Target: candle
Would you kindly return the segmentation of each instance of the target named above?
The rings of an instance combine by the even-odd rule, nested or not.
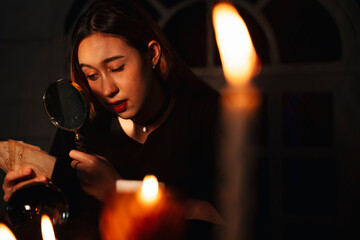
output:
[[[217,3],[213,9],[213,22],[216,38],[223,67],[224,75],[228,83],[227,87],[222,90],[222,132],[220,146],[220,162],[219,166],[223,176],[218,191],[221,210],[227,224],[226,231],[221,233],[218,239],[234,240],[248,239],[246,222],[246,217],[249,213],[251,198],[251,191],[249,179],[252,167],[247,155],[248,143],[248,130],[250,126],[250,120],[258,106],[260,101],[259,93],[250,81],[260,70],[260,63],[258,59],[245,23],[237,11],[235,7],[228,3]]]
[[[138,193],[137,196],[139,200],[140,201],[145,204],[155,204],[155,203],[160,197],[161,192],[159,192],[159,185],[157,179],[154,175],[147,175],[149,176],[145,176],[141,189]]]
[[[100,227],[101,235],[103,240],[118,239],[131,239],[135,240],[140,239],[144,240],[151,239],[183,239],[184,221],[184,206],[168,191],[166,191],[164,187],[160,187],[155,176],[151,175],[144,178],[141,188],[132,192],[126,191],[117,193],[106,202],[100,218]]]
[[[56,240],[55,235],[52,223],[50,219],[47,215],[42,215],[41,220],[41,228],[42,236],[43,240]]]
[[[16,239],[14,235],[11,231],[5,224],[1,223],[0,224],[0,239],[3,240],[16,240]]]

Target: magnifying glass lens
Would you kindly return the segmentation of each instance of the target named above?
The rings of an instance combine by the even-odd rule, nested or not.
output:
[[[46,111],[52,123],[61,128],[71,131],[76,131],[82,126],[86,119],[87,115],[87,106],[85,101],[81,93],[73,86],[69,80],[59,80],[49,86],[45,93],[43,98]]]

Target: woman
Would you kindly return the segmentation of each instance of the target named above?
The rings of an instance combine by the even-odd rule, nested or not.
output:
[[[85,140],[86,152],[74,150],[73,134],[59,130],[56,136],[50,153],[58,158],[52,181],[69,197],[71,217],[68,227],[74,222],[81,235],[92,219],[97,224],[97,216],[102,204],[114,190],[116,179],[135,179],[140,180],[148,173],[156,175],[159,180],[182,191],[190,198],[213,203],[214,187],[214,163],[216,144],[215,139],[218,110],[218,94],[196,77],[174,52],[153,20],[141,9],[131,1],[96,1],[80,20],[75,28],[72,41],[71,72],[73,81],[79,85],[89,98],[91,104],[90,119],[82,129]],[[192,221],[189,228],[189,237],[205,239],[210,238],[210,226],[204,221]],[[22,171],[15,176],[7,176],[4,182],[4,188],[7,192],[5,200],[11,195],[12,189],[20,187],[18,180],[26,176]],[[43,181],[44,179],[31,178],[27,181]]]

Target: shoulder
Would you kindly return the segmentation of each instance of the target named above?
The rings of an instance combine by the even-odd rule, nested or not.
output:
[[[187,85],[180,90],[180,94],[181,96],[189,99],[192,106],[194,107],[198,107],[199,109],[197,110],[208,110],[217,111],[219,107],[220,97],[220,93],[215,89],[210,86],[202,80],[198,78],[192,78],[191,81],[187,81]]]
[[[196,82],[195,80],[189,87],[187,91],[187,96],[189,97],[190,101],[191,110],[194,116],[197,116],[201,118],[213,119],[217,116],[220,109],[220,96],[219,92],[211,87],[203,81],[198,78]]]
[[[219,123],[220,110],[220,96],[219,92],[214,89],[200,79],[196,79],[196,81],[193,81],[184,88],[179,92],[178,103],[178,108],[176,109],[181,109],[181,116],[177,115],[179,118],[184,120],[184,122],[181,122],[181,126],[188,128],[188,131],[190,135],[196,138],[198,137],[203,138],[212,134],[216,131]]]

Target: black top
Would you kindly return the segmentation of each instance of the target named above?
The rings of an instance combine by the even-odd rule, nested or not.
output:
[[[142,180],[145,175],[154,173],[158,180],[183,192],[187,197],[203,199],[213,202],[214,186],[214,162],[216,155],[216,132],[219,113],[219,97],[218,93],[201,82],[177,92],[177,98],[174,106],[168,117],[160,127],[150,133],[145,143],[141,144],[133,140],[126,135],[119,124],[117,117],[108,113],[102,115],[82,128],[86,146],[88,152],[100,155],[108,159],[119,173],[123,179]],[[70,164],[71,160],[68,155],[69,151],[74,148],[74,133],[58,130],[50,153],[57,158],[52,180],[54,184],[64,191],[68,198],[70,207],[70,217],[69,226],[72,221],[76,221],[76,229],[80,228],[79,221],[90,220],[89,216],[95,216],[94,221],[95,225],[97,212],[101,204],[91,197],[82,192]]]

